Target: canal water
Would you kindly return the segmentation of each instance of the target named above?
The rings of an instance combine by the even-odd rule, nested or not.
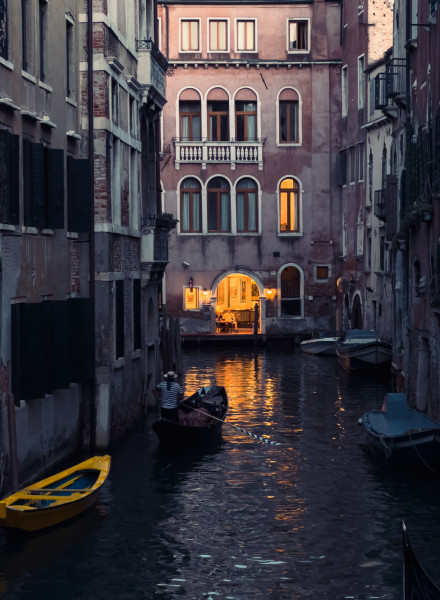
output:
[[[183,385],[187,394],[214,381],[227,387],[230,409],[221,444],[207,452],[163,452],[151,430],[153,413],[142,426],[112,448],[112,470],[95,507],[75,520],[41,533],[28,534],[10,531],[0,537],[0,598],[7,600],[122,600],[151,599],[174,600],[287,600],[402,599],[402,560],[401,519],[405,520],[412,545],[428,572],[440,583],[439,543],[440,533],[439,504],[440,480],[435,475],[421,472],[395,472],[373,462],[363,448],[363,434],[357,422],[364,410],[380,408],[385,393],[390,390],[388,380],[344,373],[335,359],[306,356],[288,346],[257,351],[196,348],[185,349]],[[280,445],[264,444],[230,425],[244,429]]]

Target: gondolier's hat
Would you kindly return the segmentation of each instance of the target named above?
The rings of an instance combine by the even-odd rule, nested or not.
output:
[[[177,378],[177,374],[173,371],[169,371],[164,375],[164,379],[175,379]]]

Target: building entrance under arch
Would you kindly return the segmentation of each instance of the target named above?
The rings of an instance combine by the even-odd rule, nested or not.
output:
[[[258,331],[260,331],[260,319],[261,315],[260,304],[260,292],[258,284],[249,276],[242,273],[230,273],[222,279],[218,285],[217,290],[215,310],[216,312],[216,333],[227,334],[248,334],[253,333],[255,318],[258,318]],[[228,315],[233,314],[233,319],[232,324]]]

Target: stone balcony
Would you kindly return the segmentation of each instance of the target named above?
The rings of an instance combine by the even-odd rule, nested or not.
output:
[[[264,140],[252,141],[230,141],[226,142],[210,141],[184,141],[175,137],[174,141],[175,151],[175,168],[179,169],[181,164],[201,164],[202,169],[206,169],[207,164],[230,164],[233,171],[237,164],[257,164],[260,171],[263,169],[263,152]]]
[[[156,218],[148,218],[143,220],[141,228],[142,237],[141,238],[141,263],[144,265],[153,265],[165,267],[165,266],[168,261],[168,236],[169,230],[167,229],[156,227]]]
[[[147,40],[136,40],[138,55],[138,78],[145,95],[149,98],[153,99],[162,106],[165,104],[166,93],[165,76],[172,74],[168,62],[151,39]]]

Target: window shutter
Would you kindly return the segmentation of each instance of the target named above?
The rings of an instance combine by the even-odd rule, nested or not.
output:
[[[93,316],[94,306],[92,298],[71,298],[67,300],[68,306],[70,338],[69,341],[69,377],[71,382],[76,382],[81,383],[94,378],[94,314]]]
[[[8,223],[14,225],[19,224],[19,178],[20,174],[19,167],[19,135],[11,134],[9,136],[9,198],[8,196],[9,204],[9,218]]]
[[[74,159],[70,156],[68,159],[68,230],[73,232],[86,233],[91,231],[92,201],[90,189],[89,164],[88,159]]]
[[[53,229],[64,229],[64,151],[61,149],[51,149],[49,155],[49,175],[50,179],[49,184],[49,199],[50,205],[49,212],[50,216],[49,227]]]
[[[0,223],[8,223],[8,159],[7,145],[8,139],[8,133],[5,129],[0,129]]]
[[[69,388],[69,362],[70,334],[68,304],[67,300],[61,301],[46,301],[42,303],[45,313],[46,352],[45,369],[45,374],[46,392],[49,393],[55,389]]]
[[[32,226],[41,228],[45,228],[45,209],[44,186],[44,175],[45,171],[44,166],[44,148],[41,144],[31,143],[31,185],[30,189],[31,197],[31,218]]]

